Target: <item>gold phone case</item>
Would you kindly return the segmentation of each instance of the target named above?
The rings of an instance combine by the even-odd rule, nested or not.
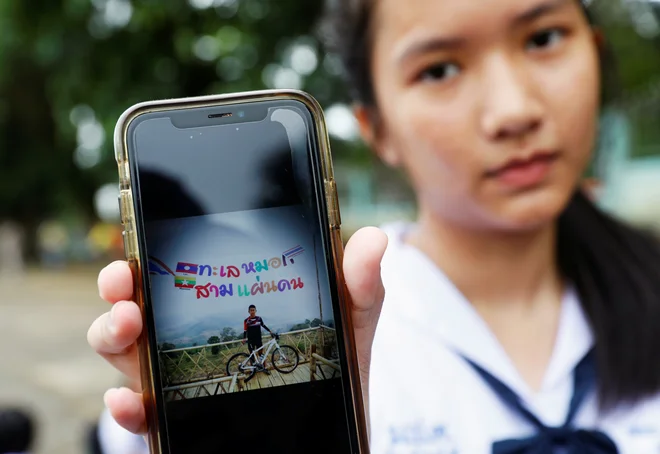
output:
[[[263,90],[231,94],[146,102],[135,105],[124,112],[117,122],[114,137],[115,154],[119,173],[119,200],[126,258],[132,270],[134,281],[134,297],[142,312],[143,326],[147,324],[142,277],[142,262],[139,246],[128,145],[128,129],[132,121],[142,114],[178,109],[223,106],[254,101],[293,100],[306,105],[312,117],[318,140],[329,234],[332,250],[332,263],[335,273],[344,335],[343,339],[347,354],[348,376],[356,426],[359,454],[369,454],[368,432],[350,309],[351,304],[350,296],[345,286],[342,269],[343,249],[340,213],[333,171],[329,139],[322,109],[316,100],[306,93],[295,90]],[[161,453],[158,414],[156,410],[155,375],[151,367],[152,359],[159,354],[151,349],[144,329],[138,341],[138,352],[140,364],[142,386],[149,432],[148,437],[151,454]]]

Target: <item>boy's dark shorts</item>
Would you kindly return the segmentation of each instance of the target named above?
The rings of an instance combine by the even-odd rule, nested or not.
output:
[[[262,347],[263,345],[261,339],[257,340],[248,340],[247,344],[248,346],[249,351],[252,352]]]

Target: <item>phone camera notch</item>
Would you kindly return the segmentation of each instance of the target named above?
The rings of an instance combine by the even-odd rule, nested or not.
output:
[[[226,113],[211,114],[207,117],[210,119],[221,118],[231,117],[234,115],[230,112],[224,112]]]

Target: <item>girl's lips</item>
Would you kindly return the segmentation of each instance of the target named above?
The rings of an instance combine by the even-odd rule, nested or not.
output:
[[[497,180],[503,184],[514,189],[522,189],[538,185],[545,179],[557,157],[557,153],[547,152],[538,152],[527,158],[522,158],[512,159],[503,166],[495,170],[488,173],[488,176]]]

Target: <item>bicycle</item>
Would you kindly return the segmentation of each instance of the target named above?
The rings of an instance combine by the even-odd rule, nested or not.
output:
[[[279,340],[279,334],[275,334],[272,339],[262,346],[249,354],[243,353],[238,353],[232,356],[227,363],[226,369],[228,377],[242,372],[246,377],[245,382],[248,382],[258,371],[268,373],[265,367],[265,360],[272,351],[271,359],[273,366],[278,372],[286,374],[292,373],[297,367],[299,363],[299,359],[298,352],[292,347],[288,345],[279,345],[277,341]],[[264,355],[259,355],[259,351],[265,351]]]

